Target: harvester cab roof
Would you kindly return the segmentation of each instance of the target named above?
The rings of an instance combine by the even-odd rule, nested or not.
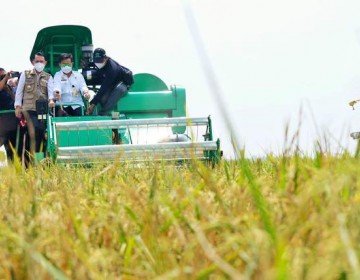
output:
[[[61,25],[57,26],[53,26],[44,28],[39,31],[36,37],[30,56],[30,61],[34,54],[40,51],[45,54],[48,62],[46,66],[45,70],[53,75],[60,70],[58,63],[60,55],[63,53],[71,53],[74,58],[73,70],[77,70],[85,67],[87,63],[91,58],[92,52],[92,34],[89,28],[84,26],[72,25]]]

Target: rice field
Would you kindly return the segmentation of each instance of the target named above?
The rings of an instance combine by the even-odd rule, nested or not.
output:
[[[113,164],[89,167],[51,166],[40,165],[24,171],[18,163],[0,169],[0,279],[360,279],[359,259],[360,247],[360,159],[345,153],[334,157],[318,152],[314,157],[301,156],[297,154],[277,156],[269,154],[263,159],[242,159],[235,161],[223,161],[213,169],[197,161],[185,166],[171,166],[151,164],[136,167],[123,164]]]

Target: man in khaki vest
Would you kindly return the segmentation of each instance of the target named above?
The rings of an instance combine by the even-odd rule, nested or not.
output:
[[[24,112],[25,118],[28,114],[27,123],[27,129],[28,129],[26,145],[27,149],[25,150],[29,151],[30,140],[29,135],[31,126],[33,126],[35,133],[35,152],[40,152],[42,141],[44,137],[44,133],[46,128],[46,122],[38,120],[38,115],[36,111],[36,101],[41,99],[49,101],[49,107],[52,107],[54,103],[53,90],[53,79],[51,75],[43,71],[44,68],[47,62],[44,54],[38,51],[32,58],[32,65],[35,67],[31,70],[27,70],[22,73],[19,79],[15,97],[15,114],[17,118],[21,119]]]

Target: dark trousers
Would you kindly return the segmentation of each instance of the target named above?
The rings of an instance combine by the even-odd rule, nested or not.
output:
[[[33,149],[37,153],[45,150],[43,145],[44,135],[46,128],[46,119],[42,120],[39,120],[36,111],[25,111],[24,114],[27,124],[25,131],[26,135],[25,139],[26,139],[25,149],[27,153],[27,154],[31,153]]]
[[[62,111],[60,106],[57,106],[56,109],[55,115],[60,117],[61,116],[82,116],[82,112],[81,107],[77,107],[76,109],[73,109],[72,106],[67,106],[62,108],[64,109]]]
[[[18,156],[21,156],[21,148],[20,135],[18,135],[19,139],[18,143],[18,147],[16,147],[17,145],[17,136],[18,126],[19,122],[14,113],[10,113],[8,114],[0,115],[0,146],[4,145],[6,151],[7,157],[8,160],[13,161],[14,159],[14,151],[16,150]],[[15,149],[18,148],[17,150]]]
[[[102,97],[100,101],[101,106],[101,110],[99,114],[100,115],[108,115],[110,111],[114,110],[115,109],[120,98],[124,96],[126,93],[128,89],[126,85],[125,84],[121,82],[116,86],[113,90],[106,93]]]

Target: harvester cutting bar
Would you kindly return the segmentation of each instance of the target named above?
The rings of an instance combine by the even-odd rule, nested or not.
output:
[[[145,144],[110,145],[94,146],[68,147],[59,148],[57,154],[57,160],[66,162],[83,161],[88,162],[89,160],[96,161],[106,160],[131,161],[165,160],[186,160],[194,158],[201,159],[206,159],[204,152],[216,150],[218,145],[216,141],[205,141],[196,143],[186,142],[153,144]]]
[[[153,126],[155,127],[159,126],[164,127],[189,126],[208,125],[209,121],[208,118],[189,118],[181,117],[179,118],[163,118],[141,119],[136,119],[114,120],[96,120],[76,122],[61,122],[55,123],[56,130],[67,131],[89,130],[108,129],[114,129],[118,128],[134,126],[141,127],[149,127]]]

